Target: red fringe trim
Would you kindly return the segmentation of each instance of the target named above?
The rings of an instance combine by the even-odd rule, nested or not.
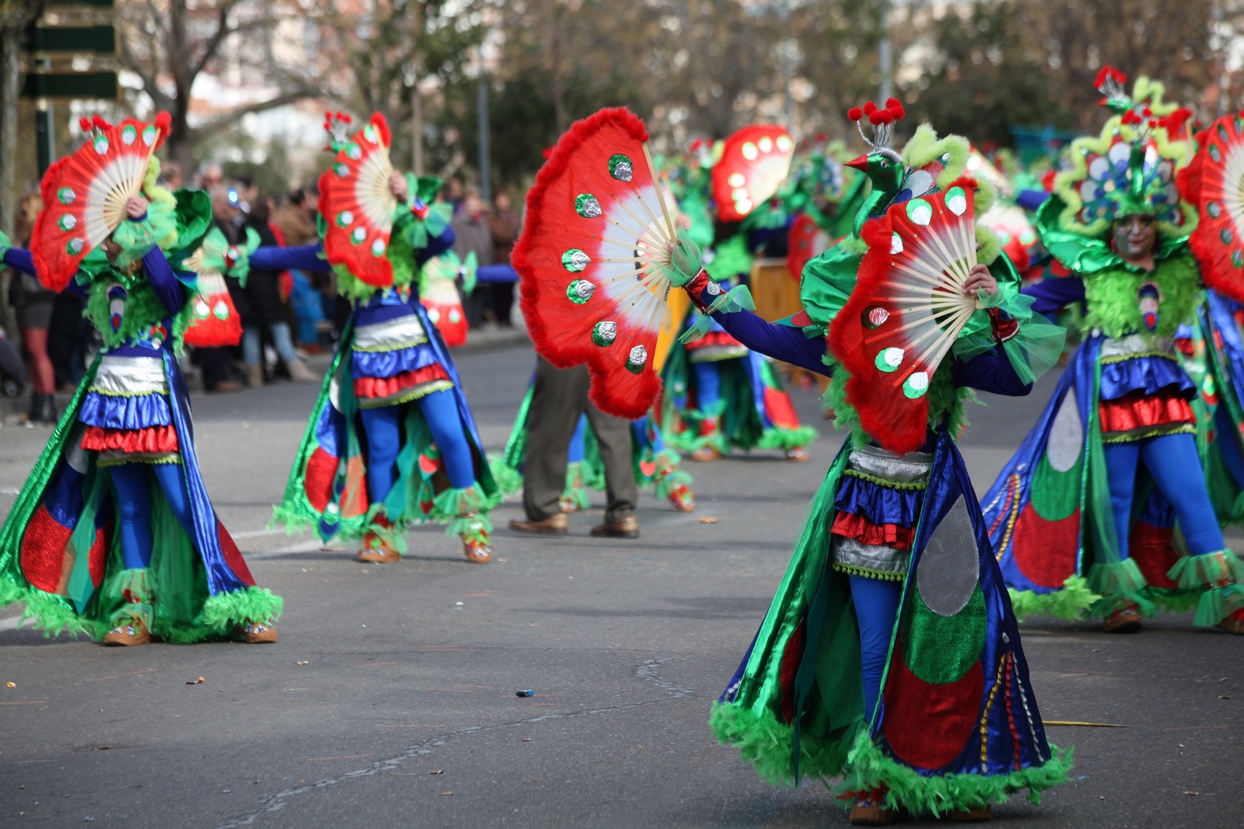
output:
[[[885,546],[900,550],[910,550],[914,535],[914,527],[904,527],[894,524],[874,525],[862,516],[838,511],[831,528],[831,534],[859,540],[865,544]]]
[[[1099,406],[1102,433],[1128,432],[1138,429],[1184,424],[1195,424],[1195,416],[1188,401],[1172,394],[1147,395],[1143,392],[1133,392],[1119,399],[1102,401]]]
[[[88,427],[82,439],[81,448],[87,451],[118,451],[131,454],[165,454],[179,451],[179,444],[175,427],[170,425],[134,430],[106,429],[98,427]]]
[[[449,381],[450,379],[444,368],[437,363],[411,372],[402,373],[389,378],[359,378],[354,381],[355,396],[362,399],[376,399],[389,397],[423,384],[440,380]]]

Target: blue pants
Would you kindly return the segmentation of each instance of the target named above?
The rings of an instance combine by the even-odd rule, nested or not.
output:
[[[450,485],[456,489],[466,489],[475,483],[474,461],[470,442],[466,434],[453,390],[440,390],[420,398],[411,405],[418,405],[422,414],[441,453]],[[360,409],[359,413],[367,439],[367,479],[369,500],[373,503],[383,502],[397,478],[397,459],[401,446],[401,424],[404,414],[404,406],[396,405],[370,409]]]
[[[568,453],[568,463],[577,463],[582,462],[585,456],[585,442],[586,414],[580,416],[575,429],[571,437]]]
[[[293,347],[289,325],[285,322],[268,323],[274,346],[282,361],[288,365],[298,359]],[[243,332],[242,345],[244,362],[248,366],[257,366],[263,363],[262,356],[260,352],[260,340],[261,334],[260,325],[245,325]]]
[[[1104,450],[1113,513],[1121,559],[1127,559],[1130,526],[1138,464],[1143,462],[1161,493],[1173,504],[1189,553],[1196,555],[1217,552],[1225,548],[1225,543],[1209,498],[1194,437],[1189,434],[1177,434],[1138,441],[1105,445]]]
[[[903,582],[868,578],[860,576],[849,576],[850,588],[859,628],[865,720],[871,720],[880,692],[882,678],[901,599]]]
[[[721,400],[721,390],[720,367],[717,362],[710,361],[691,364],[695,377],[696,385],[696,400],[698,409],[703,412],[716,412]]]
[[[148,567],[151,561],[153,542],[151,523],[151,496],[149,470],[160,486],[166,500],[178,522],[193,541],[194,531],[188,493],[180,463],[155,464],[128,463],[108,468],[115,494],[123,561],[126,569],[139,569]]]

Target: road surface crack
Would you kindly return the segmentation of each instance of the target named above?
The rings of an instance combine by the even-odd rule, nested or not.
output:
[[[550,714],[491,725],[465,727],[430,737],[394,757],[373,762],[368,767],[347,772],[340,775],[261,797],[260,808],[220,824],[216,829],[231,829],[252,825],[265,814],[280,811],[290,799],[298,795],[329,787],[354,778],[368,777],[400,768],[406,761],[432,753],[435,749],[444,746],[450,739],[551,721],[630,710],[641,707],[688,699],[694,696],[691,690],[661,676],[658,669],[662,664],[676,660],[680,657],[644,660],[635,670],[635,676],[654,685],[666,693],[663,698],[559,714]]]

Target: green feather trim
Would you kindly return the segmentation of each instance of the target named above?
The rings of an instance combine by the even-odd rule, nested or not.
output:
[[[487,458],[493,477],[497,484],[500,492],[504,495],[509,495],[519,492],[523,487],[523,477],[519,470],[508,464],[502,454],[494,452],[488,454]]]
[[[1184,252],[1160,262],[1154,272],[1149,273],[1126,267],[1112,268],[1083,276],[1088,310],[1082,322],[1082,330],[1100,329],[1108,336],[1119,337],[1147,330],[1139,309],[1138,289],[1146,282],[1153,282],[1158,286],[1162,296],[1158,312],[1157,329],[1151,334],[1155,337],[1172,337],[1180,324],[1190,319],[1201,297],[1199,269],[1194,258]]]
[[[787,450],[803,448],[813,442],[818,434],[815,428],[808,426],[802,426],[791,429],[774,426],[764,430],[760,439],[756,446],[761,449],[774,449]]]
[[[1031,616],[1051,617],[1075,621],[1083,620],[1088,617],[1090,608],[1103,597],[1091,590],[1086,579],[1079,576],[1070,576],[1059,590],[1049,593],[1041,594],[1031,591],[1019,591],[1008,587],[1013,612],[1017,621],[1022,622]]]
[[[719,282],[735,278],[741,275],[750,275],[753,261],[753,255],[748,251],[744,235],[736,234],[714,248],[715,255],[711,262],[704,266],[705,270],[712,279]]]
[[[905,146],[902,153],[903,163],[909,168],[919,168],[936,161],[941,160],[946,156],[944,169],[939,175],[936,182],[939,189],[944,189],[963,174],[970,154],[970,145],[966,138],[954,134],[939,139],[934,129],[928,124],[921,124]]]
[[[983,216],[998,202],[998,190],[992,182],[982,176],[975,178],[977,189],[974,199],[974,211],[976,216]],[[978,260],[989,264],[986,260],[978,255]]]
[[[1052,757],[1041,766],[1018,770],[1004,775],[952,774],[926,776],[887,757],[866,733],[862,733],[848,755],[846,779],[837,789],[842,793],[869,791],[884,787],[887,807],[893,809],[902,807],[915,814],[930,814],[937,818],[951,811],[981,808],[992,803],[1003,803],[1011,794],[1029,789],[1029,802],[1039,804],[1042,792],[1069,781],[1074,749],[1061,750],[1051,744]],[[849,799],[842,802],[848,807],[852,804]]]
[[[85,316],[100,335],[106,348],[116,348],[131,339],[147,332],[157,323],[168,316],[168,310],[151,288],[144,276],[127,276],[111,270],[97,276],[90,286]],[[119,329],[114,331],[111,324],[111,312],[108,291],[110,286],[119,282],[128,288]],[[192,321],[193,313],[192,303],[187,302],[173,318],[173,329],[171,333],[176,351],[180,353],[185,332]]]
[[[979,223],[975,229],[975,238],[978,246],[977,253],[978,262],[990,266],[996,261],[1002,250],[1002,243],[1000,238],[989,228]]]
[[[233,633],[235,627],[250,622],[272,622],[279,618],[283,610],[283,599],[265,588],[249,587],[244,589],[223,592],[208,598],[195,621],[195,626],[208,629],[219,635],[228,635]]]
[[[108,625],[102,621],[92,619],[79,615],[68,599],[36,589],[32,587],[16,598],[25,602],[25,608],[20,618],[19,623],[29,618],[34,620],[37,628],[41,629],[46,637],[54,637],[65,631],[74,634],[84,633],[96,640],[102,639],[108,629]]]
[[[770,709],[762,708],[759,712],[730,703],[715,702],[708,722],[721,744],[738,746],[743,760],[752,764],[761,779],[773,785],[792,786],[796,784],[792,762],[794,755],[794,732],[790,725],[780,722]],[[820,777],[835,777],[842,773],[849,744],[847,740],[823,742],[804,732],[800,739],[799,772]]]

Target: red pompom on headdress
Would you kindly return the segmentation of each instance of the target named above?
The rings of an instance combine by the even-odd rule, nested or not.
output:
[[[894,124],[905,117],[905,110],[899,100],[892,97],[887,100],[885,108],[878,108],[874,102],[868,100],[862,108],[854,107],[848,110],[847,115],[848,119],[856,124],[861,136],[867,145],[874,150],[888,149]],[[865,135],[863,129],[863,120],[865,116],[874,129],[874,134],[872,140]]]

